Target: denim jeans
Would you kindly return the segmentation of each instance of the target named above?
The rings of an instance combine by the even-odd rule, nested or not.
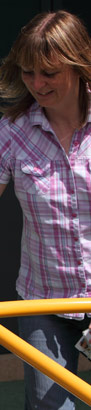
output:
[[[78,357],[78,351],[74,346],[78,339],[81,337],[82,331],[88,327],[90,321],[85,315],[85,320],[79,321],[68,319],[63,319],[54,315],[45,315],[43,316],[37,316],[19,317],[19,333],[21,338],[22,338],[48,356],[75,374],[77,373]],[[31,366],[24,362],[25,393],[25,410],[61,410],[75,410],[75,397],[63,388],[57,384],[52,380]]]

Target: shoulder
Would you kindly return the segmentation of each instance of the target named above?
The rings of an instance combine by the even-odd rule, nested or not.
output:
[[[0,120],[0,131],[3,128],[8,128],[10,130],[15,129],[16,126],[16,129],[19,128],[23,127],[27,122],[30,122],[31,124],[31,118],[35,115],[38,110],[38,105],[35,101],[35,103],[33,103],[29,109],[19,117],[18,116],[14,122],[13,122],[8,118],[10,117],[6,117],[3,115]]]
[[[37,102],[34,102],[30,107],[25,113],[15,120],[15,122],[11,124],[11,127],[14,128],[14,126],[21,128],[23,125],[23,127],[26,126],[27,122],[28,123],[31,125],[29,126],[33,125],[33,120],[35,123],[35,118],[40,112],[40,108]]]
[[[10,130],[9,119],[3,116],[0,120],[0,152],[3,146],[5,150],[7,146],[7,149],[11,144],[11,137]]]

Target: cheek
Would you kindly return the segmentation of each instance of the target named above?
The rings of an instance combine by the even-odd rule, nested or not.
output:
[[[51,86],[52,84],[56,90],[57,88],[57,90],[63,87],[65,84],[64,78],[61,76],[62,77],[57,79],[57,80],[55,79],[51,82]]]
[[[29,80],[30,79],[24,78],[24,75],[22,79],[22,80],[25,86],[28,90],[31,90],[31,84]]]
[[[21,78],[23,82],[26,86],[29,84],[29,80],[27,76],[26,78],[26,74],[25,76],[22,72],[21,77]]]

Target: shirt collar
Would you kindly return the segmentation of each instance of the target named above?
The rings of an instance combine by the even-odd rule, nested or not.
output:
[[[47,130],[49,130],[49,125],[50,125],[45,115],[42,107],[36,102],[34,103],[33,104],[29,111],[30,111],[30,117],[32,126],[36,126],[41,125],[42,129]]]
[[[33,126],[41,125],[42,129],[47,130],[49,130],[49,127],[50,125],[45,115],[42,107],[36,102],[31,106],[31,107],[29,111],[30,111],[30,115],[32,127]],[[91,122],[91,91],[90,93],[90,102],[89,106],[88,113],[86,121],[86,124]]]

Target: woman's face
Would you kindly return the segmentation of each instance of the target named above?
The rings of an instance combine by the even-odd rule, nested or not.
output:
[[[73,95],[77,94],[78,75],[76,73],[71,67],[63,64],[62,63],[61,68],[44,70],[29,71],[25,68],[27,67],[22,67],[22,80],[27,88],[33,96],[34,98],[42,107],[47,108],[54,108],[58,107],[65,102],[70,100]]]

